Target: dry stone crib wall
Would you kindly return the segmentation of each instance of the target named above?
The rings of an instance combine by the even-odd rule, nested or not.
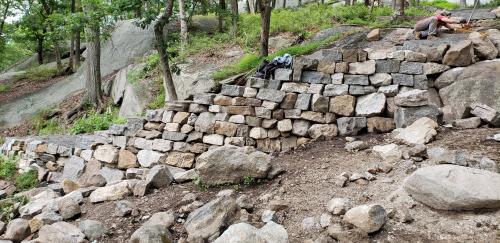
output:
[[[34,140],[10,139],[2,147],[2,153],[21,156],[20,169],[35,168],[39,171],[40,179],[59,183],[65,178],[78,182],[80,186],[100,186],[117,182],[123,179],[144,179],[148,169],[157,164],[167,164],[176,181],[180,182],[196,178],[196,157],[214,147],[226,145],[251,146],[265,152],[285,151],[317,139],[330,139],[336,136],[351,136],[363,132],[388,132],[396,128],[405,127],[424,116],[439,122],[442,115],[440,98],[434,81],[444,72],[454,67],[470,65],[478,60],[477,49],[486,52],[482,46],[476,46],[470,39],[451,46],[445,45],[425,49],[421,52],[400,50],[396,51],[327,48],[311,55],[295,58],[292,69],[277,69],[271,80],[248,78],[246,86],[223,84],[219,93],[202,93],[194,95],[192,101],[167,105],[165,109],[147,110],[145,119],[130,119],[127,125],[114,125],[107,131],[100,134],[105,136],[105,142],[97,142],[88,148],[67,147],[63,144],[57,144]],[[480,56],[489,59],[496,58],[498,50],[494,54]]]

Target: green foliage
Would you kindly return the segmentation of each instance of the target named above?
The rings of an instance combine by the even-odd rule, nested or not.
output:
[[[245,176],[243,182],[243,183],[245,186],[249,186],[255,184],[257,182],[255,178],[250,176]]]
[[[2,136],[0,136],[0,144],[4,144],[6,141],[6,139]]]
[[[197,177],[193,179],[193,184],[200,188],[200,189],[205,191],[209,189],[210,186],[206,183],[199,177]]]
[[[90,133],[95,131],[104,130],[108,129],[112,124],[122,124],[127,123],[125,119],[118,116],[118,108],[109,108],[105,113],[101,114],[93,110],[90,111],[81,118],[75,121],[73,125],[69,131],[73,134]]]
[[[63,134],[65,131],[64,127],[58,122],[56,118],[47,119],[47,117],[49,117],[56,112],[56,110],[50,109],[44,109],[39,112],[32,118],[31,123],[33,127],[33,133],[37,135],[46,135],[59,134]]]
[[[19,80],[26,80],[34,82],[41,81],[45,81],[56,77],[62,74],[61,73],[57,68],[58,67],[54,67],[43,65],[45,66],[40,66],[28,69],[25,73],[14,76],[14,79]]]
[[[147,109],[158,109],[164,107],[165,103],[165,91],[163,86],[161,85],[160,93],[147,105]]]
[[[0,93],[5,92],[7,92],[11,90],[11,86],[7,84],[0,84]]]
[[[460,7],[461,6],[457,3],[448,2],[447,0],[434,0],[432,1],[425,1],[421,2],[421,5],[424,6],[430,6],[437,7],[437,8],[450,10],[459,9]]]
[[[3,180],[11,179],[15,176],[16,172],[16,159],[12,157],[7,157],[0,155],[0,179],[5,179]]]
[[[7,68],[11,65],[20,60],[26,57],[31,54],[31,50],[27,49],[25,44],[11,41],[11,42],[6,43],[4,47],[0,47],[0,70],[3,70]]]
[[[29,171],[23,173],[17,176],[15,179],[16,188],[20,189],[21,190],[25,190],[33,188],[37,186],[38,186],[38,176],[37,171],[33,170],[29,170]]]

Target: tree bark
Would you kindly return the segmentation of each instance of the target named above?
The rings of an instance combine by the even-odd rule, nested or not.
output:
[[[464,9],[465,7],[466,9],[467,5],[466,0],[460,0],[460,8]]]
[[[223,31],[224,18],[226,9],[226,4],[225,0],[219,0],[219,6],[218,23],[218,31],[222,33]]]
[[[263,57],[267,57],[268,55],[268,45],[269,39],[271,11],[270,0],[260,0],[260,13],[261,23],[260,52],[260,56]]]
[[[37,48],[38,60],[38,64],[41,65],[43,64],[43,46],[44,38],[43,36],[39,36],[38,38],[37,36]]]
[[[75,46],[75,39],[74,30],[71,30],[70,36],[70,48],[69,65],[68,65],[70,70],[73,71],[75,70],[74,64]],[[71,0],[70,5],[70,10],[73,15],[75,12],[75,0]]]
[[[87,29],[87,57],[86,62],[87,66],[86,77],[86,86],[85,84],[86,91],[84,101],[90,103],[95,107],[99,107],[102,103],[101,79],[100,64],[100,29],[98,24],[95,24],[88,28]]]
[[[60,42],[56,41],[54,43],[54,51],[56,62],[57,68],[58,70],[62,70],[63,66],[62,68],[61,53],[59,43]]]
[[[160,63],[160,68],[162,72],[163,76],[163,85],[166,92],[166,101],[173,101],[178,99],[170,68],[169,65],[168,54],[166,50],[167,45],[167,41],[165,40],[163,32],[164,28],[168,23],[171,16],[172,16],[173,0],[167,0],[167,5],[163,13],[155,24],[154,26],[155,42],[155,47],[159,55]]]
[[[396,7],[394,13],[394,17],[396,18],[400,18],[404,16],[404,10],[405,0],[396,0]]]
[[[256,12],[255,5],[255,1],[257,0],[249,0],[247,1],[248,5],[248,9],[250,13],[254,14]]]
[[[283,0],[283,3],[282,8],[286,8],[286,0]]]
[[[81,52],[80,54],[81,42],[81,28],[79,25],[76,30],[75,30],[73,34],[75,39],[75,52],[74,59],[73,64],[74,62],[75,71],[79,68],[80,64]],[[75,11],[81,11],[81,2],[80,0],[76,0],[75,5]]]
[[[234,36],[236,36],[238,31],[239,11],[238,13],[238,0],[231,0],[231,17],[232,23],[231,34]]]
[[[0,36],[1,38],[3,34],[4,24],[5,26],[5,21],[7,17],[9,8],[10,8],[10,3],[11,2],[7,1],[5,7],[0,24]]]
[[[180,29],[181,40],[183,44],[186,44],[188,40],[188,28],[187,24],[185,8],[185,4],[184,0],[178,0],[179,8]]]
[[[350,0],[345,0],[344,3],[346,6],[350,5]]]

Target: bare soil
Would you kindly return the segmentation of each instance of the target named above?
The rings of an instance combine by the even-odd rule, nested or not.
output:
[[[254,201],[255,208],[250,216],[250,222],[260,228],[260,215],[268,206],[269,200],[276,199],[282,200],[288,205],[288,209],[278,212],[278,220],[288,231],[290,242],[303,242],[327,234],[327,230],[318,226],[311,229],[303,229],[302,224],[303,218],[314,217],[318,223],[320,215],[326,212],[326,204],[332,197],[345,197],[351,199],[355,205],[371,203],[381,203],[391,215],[385,226],[378,232],[368,235],[363,234],[342,222],[341,217],[333,216],[332,221],[343,225],[345,233],[338,236],[339,242],[500,242],[500,211],[483,210],[464,212],[454,212],[434,210],[424,205],[407,198],[401,193],[395,193],[408,175],[419,167],[432,165],[429,161],[417,162],[404,160],[393,164],[393,170],[386,174],[377,174],[376,179],[365,185],[352,182],[342,188],[334,185],[333,178],[343,172],[362,172],[381,161],[368,150],[350,153],[344,149],[345,138],[339,137],[331,141],[316,142],[293,151],[278,155],[273,158],[274,163],[284,168],[287,172],[270,181],[261,181],[254,185],[220,188],[202,189],[190,183],[177,185],[155,191],[141,198],[133,197],[126,198],[137,206],[135,216],[121,217],[114,215],[115,202],[107,202],[98,204],[84,203],[82,219],[93,219],[103,222],[110,230],[110,234],[101,240],[105,242],[125,242],[130,236],[148,217],[156,212],[179,209],[176,205],[185,193],[190,192],[196,193],[201,201],[207,202],[214,198],[217,192],[223,189],[236,189],[237,195],[246,195]],[[500,129],[482,128],[470,130],[441,130],[435,141],[428,146],[442,146],[452,149],[462,149],[500,161],[500,143],[484,140],[486,136],[500,132]],[[368,143],[370,147],[391,142],[388,135],[365,135],[357,138]],[[173,226],[172,231],[176,239],[187,236],[183,231],[182,219]],[[407,211],[413,220],[403,224],[397,215],[401,211]]]

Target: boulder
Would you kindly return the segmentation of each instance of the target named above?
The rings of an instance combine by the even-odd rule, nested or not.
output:
[[[409,126],[403,129],[398,129],[393,132],[395,134],[394,139],[408,145],[425,144],[429,142],[437,135],[437,131],[435,129],[439,126],[435,121],[431,119],[426,117],[422,117],[413,123]]]
[[[83,233],[87,239],[92,240],[90,241],[96,240],[107,233],[107,230],[105,226],[101,222],[93,220],[81,220],[79,224],[79,228]]]
[[[39,230],[38,235],[37,242],[72,242],[76,243],[85,242],[85,235],[81,232],[79,228],[69,223],[61,221],[63,222],[57,222],[53,224],[44,226]]]
[[[112,145],[101,145],[95,150],[94,154],[94,158],[102,162],[109,163],[116,163],[118,160],[118,154],[119,152],[117,148],[116,148]]]
[[[389,144],[387,145],[379,145],[372,147],[372,151],[382,159],[385,161],[392,162],[400,160],[402,156],[402,152],[396,144]]]
[[[428,75],[438,74],[446,71],[450,69],[450,67],[448,66],[436,63],[428,62],[429,63],[425,63],[423,67],[423,74]]]
[[[125,175],[125,174],[122,170],[110,168],[108,167],[104,167],[100,170],[100,174],[105,178],[107,185],[115,184],[115,183],[119,182],[124,179]]]
[[[230,145],[225,146],[210,150],[200,155],[196,161],[196,169],[198,172],[200,179],[207,184],[212,184],[239,183],[243,181],[245,177],[262,178],[266,178],[271,169],[270,159],[268,155],[252,148],[243,148]]]
[[[377,231],[384,225],[386,220],[387,214],[385,210],[382,206],[374,204],[375,205],[363,205],[355,207],[346,212],[343,219],[347,222],[354,225],[367,233],[372,233]]]
[[[221,196],[211,201],[190,213],[185,221],[184,226],[188,235],[188,242],[204,241],[216,239],[221,233],[222,229],[230,225],[236,216],[238,208],[235,199],[230,196]]]
[[[370,117],[373,116],[379,115],[383,112],[385,108],[386,98],[384,94],[380,93],[373,93],[371,94],[365,95],[358,98],[355,110],[356,116]]]
[[[351,207],[352,202],[351,201],[350,199],[346,198],[332,198],[327,204],[327,210],[334,215],[342,215],[346,213]]]
[[[337,126],[334,124],[314,124],[309,128],[308,133],[310,137],[314,139],[318,139],[321,138],[326,140],[330,140],[334,137],[337,136],[338,132]]]
[[[146,167],[148,168],[154,165],[162,162],[165,161],[166,156],[164,154],[157,152],[149,150],[142,150],[137,154],[137,158],[139,163],[142,167]]]
[[[410,107],[420,106],[424,106],[428,104],[428,94],[427,90],[423,90],[415,89],[414,90],[406,91],[407,92],[402,92],[395,96],[395,103],[397,106]]]
[[[240,223],[232,225],[218,238],[213,243],[242,243],[246,242],[250,243],[285,243],[289,242],[287,233],[284,227],[274,222],[270,221],[260,229],[258,229],[251,225],[247,223]]]
[[[473,63],[474,52],[472,42],[469,40],[465,40],[455,44],[451,45],[451,46],[448,50],[443,58],[443,64],[450,66],[468,66]]]
[[[370,84],[376,87],[382,86],[386,86],[391,84],[392,82],[392,77],[390,74],[386,73],[376,73],[374,74],[369,76],[370,82]]]
[[[494,44],[489,40],[488,35],[486,32],[478,33],[480,32],[473,32],[469,34],[469,38],[472,42],[475,55],[481,59],[485,59],[490,60],[496,58],[498,54],[498,51]]]
[[[493,108],[483,104],[478,103],[475,103],[471,104],[471,114],[472,114],[480,118],[484,121],[496,127],[500,127],[500,113]]]
[[[429,118],[437,122],[441,122],[441,111],[436,106],[428,105],[427,106],[415,107],[397,107],[397,108],[394,114],[394,120],[397,128],[402,128],[406,127],[410,125],[417,120],[423,117]]]
[[[74,181],[78,179],[82,174],[85,167],[85,161],[81,158],[77,156],[72,156],[69,160],[65,162],[63,172],[63,178],[67,178]]]
[[[393,119],[391,118],[377,117],[371,117],[367,119],[367,122],[368,132],[377,133],[384,133],[389,132],[395,129],[395,124]]]
[[[346,95],[342,95],[340,96],[336,96],[330,99],[329,107],[329,111],[336,114],[343,116],[351,116],[354,114],[356,99],[354,96]]]
[[[370,75],[375,73],[376,69],[376,62],[373,60],[368,60],[370,61],[349,63],[349,74],[357,74]]]
[[[106,201],[118,200],[122,199],[126,196],[131,194],[131,191],[129,187],[129,182],[127,181],[122,181],[122,182],[115,184],[103,187],[98,188],[94,191],[91,193],[89,197],[91,202],[94,203]]]
[[[7,240],[11,240],[15,242],[19,242],[23,240],[31,234],[29,223],[29,221],[25,219],[18,218],[10,221],[7,226],[5,234],[4,234],[3,238]]]
[[[173,237],[168,228],[174,223],[175,218],[173,214],[168,212],[160,212],[155,214],[147,221],[133,233],[129,240],[130,243],[143,243],[156,242],[167,243],[174,242]]]
[[[500,83],[496,81],[500,75],[500,59],[495,60],[479,62],[473,65],[463,68],[456,76],[453,83],[439,90],[439,94],[444,105],[451,107],[451,119],[454,120],[467,117],[467,110],[470,105],[475,102],[481,103],[491,107],[499,112],[500,108]],[[454,69],[452,69],[442,74],[442,76]]]
[[[435,209],[448,210],[471,210],[483,208],[500,208],[500,178],[500,174],[484,170],[477,169],[454,165],[436,165],[418,169],[418,170],[408,177],[404,184],[404,189],[416,200],[426,205]]]
[[[367,35],[367,40],[370,41],[376,41],[380,39],[380,29],[376,28],[378,29],[374,29],[370,31]]]
[[[499,53],[498,54],[500,57],[500,30],[496,29],[490,29],[485,32],[489,35],[488,36],[489,40],[494,44],[497,49]],[[497,8],[500,12],[500,7],[498,8]]]
[[[53,202],[55,198],[59,197],[59,195],[55,192],[49,189],[47,189],[32,197],[28,203],[20,207],[19,210],[20,217],[29,218],[34,216],[42,212],[43,209],[48,205]]]
[[[473,129],[479,127],[481,124],[481,119],[478,117],[472,117],[470,118],[460,119],[453,121],[452,125],[457,128],[464,129]]]
[[[353,136],[358,135],[356,134],[367,126],[367,121],[366,117],[342,117],[337,119],[337,125],[339,132],[340,136]]]

